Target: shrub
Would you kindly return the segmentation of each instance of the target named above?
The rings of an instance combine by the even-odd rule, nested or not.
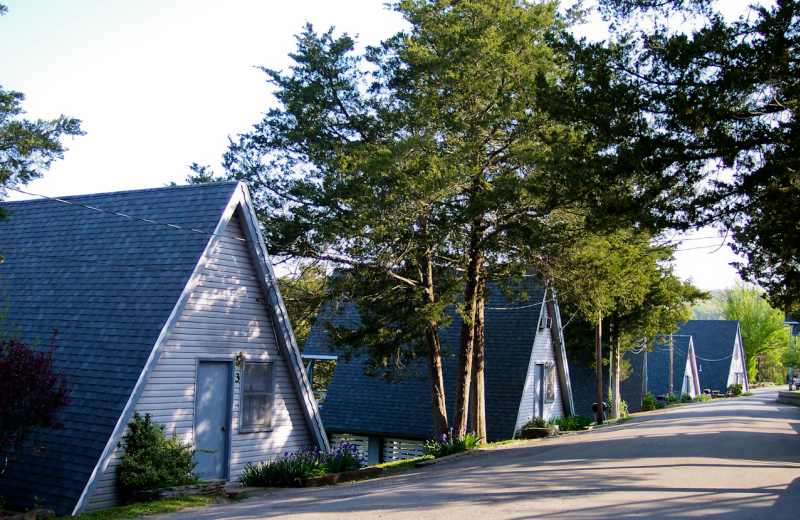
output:
[[[527,422],[523,429],[530,428],[544,428],[550,424],[541,417],[534,417],[533,419]]]
[[[740,396],[742,395],[743,387],[741,384],[734,384],[729,386],[727,390],[727,394],[733,396]]]
[[[130,431],[123,436],[122,443],[125,452],[118,470],[118,478],[122,487],[129,491],[135,491],[174,486],[194,484],[199,481],[199,476],[193,472],[198,463],[194,459],[194,443],[184,443],[179,440],[175,431],[169,439],[165,434],[165,426],[152,420],[150,413],[142,417],[138,412],[134,412],[134,416],[128,426]]]
[[[647,392],[647,393],[642,400],[642,411],[651,411],[655,409],[655,398],[651,392]]]
[[[550,424],[558,426],[560,431],[579,431],[587,429],[592,424],[593,420],[592,418],[584,416],[561,416],[551,419]]]
[[[426,454],[433,455],[436,459],[444,456],[463,452],[475,448],[483,439],[473,432],[467,433],[463,439],[454,434],[454,429],[450,428],[449,432],[437,438],[429,439],[423,444],[423,448]]]
[[[629,415],[628,405],[627,405],[626,401],[622,400],[620,402],[620,416],[623,417]]]
[[[706,395],[700,394],[693,400],[696,402],[706,402],[710,400]]]
[[[666,403],[662,401],[656,401],[655,404],[655,409],[662,409],[666,407]]]
[[[666,397],[666,402],[669,404],[678,403],[681,399],[681,397],[677,394],[668,394]]]
[[[692,402],[692,398],[690,394],[685,392],[681,394],[680,401],[683,403],[687,403]]]
[[[71,387],[65,379],[62,371],[56,369],[53,365],[56,348],[54,335],[50,348],[37,350],[15,337],[0,337],[0,477],[15,461],[25,449],[42,455],[46,450],[41,444],[33,445],[32,436],[36,430],[58,431],[63,427],[59,415],[70,402]],[[4,318],[4,311],[0,310],[0,324]]]
[[[753,392],[747,391],[748,392],[744,392],[740,395],[745,396],[752,396],[754,395]]]
[[[305,447],[294,453],[286,452],[283,456],[267,461],[254,463],[249,461],[245,466],[243,474],[239,477],[239,481],[245,486],[266,487],[301,487],[304,479],[329,474],[360,469],[366,465],[366,460],[359,454],[357,446],[342,440],[339,446],[327,452],[312,448]]]

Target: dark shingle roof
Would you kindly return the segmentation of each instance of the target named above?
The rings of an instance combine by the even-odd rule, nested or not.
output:
[[[583,355],[578,357],[569,359],[574,406],[576,415],[593,416],[591,407],[596,401],[596,371],[592,364],[594,359],[587,355]],[[608,365],[603,365],[603,394],[604,401],[608,402],[609,374]]]
[[[34,494],[60,514],[71,514],[117,422],[159,334],[178,299],[209,240],[209,235],[138,221],[49,200],[4,203],[11,213],[10,221],[0,223],[0,248],[5,252],[0,274],[11,307],[8,321],[23,329],[24,340],[47,344],[54,328],[58,330],[56,361],[74,387],[71,404],[63,415],[66,429],[42,438],[49,452],[42,456],[25,454],[2,480],[3,493],[9,502],[31,507]],[[235,189],[236,183],[215,183],[211,184],[71,197],[65,199],[78,203],[212,233]]]
[[[627,377],[620,382],[620,392],[622,400],[626,402],[629,413],[637,413],[641,411],[641,403],[643,395],[643,382],[645,370],[644,363],[644,353],[641,351],[637,353],[633,350],[628,350],[623,355],[623,359],[629,363],[630,369]]]
[[[698,366],[698,373],[701,389],[718,390],[722,392],[726,390],[734,346],[739,328],[739,322],[734,320],[690,320],[681,326],[680,330],[675,334],[692,335]]]
[[[663,340],[656,341],[647,355],[648,378],[647,383],[648,391],[655,396],[669,394],[669,367],[670,363],[669,342],[668,337]],[[676,333],[673,337],[673,393],[680,394],[682,388],[687,358],[689,353],[690,337]]]
[[[411,369],[422,376],[395,383],[390,383],[366,376],[360,359],[354,357],[348,362],[338,361],[321,413],[323,421],[327,430],[355,433],[371,433],[423,438],[432,434],[432,420],[430,388],[427,378],[427,361],[421,361]],[[495,284],[490,284],[485,314],[485,383],[487,419],[487,435],[490,440],[508,439],[512,437],[532,349],[536,335],[541,302],[544,298],[544,290],[528,278],[523,283],[530,303],[515,304],[507,301]],[[449,420],[452,420],[455,394],[458,344],[462,319],[452,310],[453,322],[440,331],[443,348],[449,348],[453,355],[442,360]],[[322,325],[318,323],[312,330],[304,349],[304,354],[330,354]],[[358,314],[353,306],[346,306],[345,310],[337,313],[332,321],[336,324],[358,323]],[[498,310],[491,307],[520,307],[514,310]]]
[[[590,407],[596,402],[596,372],[593,366],[594,357],[582,351],[569,359],[570,376],[576,415],[580,415],[594,417]],[[641,405],[644,369],[644,354],[635,354],[631,351],[625,351],[622,358],[629,363],[630,369],[627,377],[620,382],[620,397],[627,404],[629,413],[635,413],[641,411]],[[609,401],[609,367],[606,363],[603,367],[603,395],[605,402]]]

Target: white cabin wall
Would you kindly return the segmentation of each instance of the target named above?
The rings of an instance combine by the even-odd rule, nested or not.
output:
[[[743,391],[749,391],[748,377],[744,366],[743,351],[741,343],[740,344],[739,334],[737,334],[734,346],[726,389],[736,382],[735,373],[743,373]]]
[[[682,385],[681,394],[688,393],[692,398],[696,397],[696,393],[695,388],[696,384],[695,382],[692,364],[690,355],[687,355]],[[687,385],[687,375],[689,378],[690,384]]]
[[[242,351],[246,360],[269,360],[276,363],[276,389],[274,405],[274,430],[269,432],[238,433],[239,385],[234,382],[230,463],[230,479],[235,480],[247,462],[265,460],[313,443],[300,399],[295,388],[286,355],[280,355],[272,322],[264,303],[266,297],[257,278],[254,261],[247,242],[237,239],[244,238],[239,218],[235,213],[214,250],[191,297],[168,340],[156,366],[135,408],[141,414],[150,413],[156,421],[165,424],[168,435],[176,430],[183,440],[192,442],[195,379],[197,359],[231,361]],[[116,480],[116,468],[120,462],[123,449],[117,448],[86,509],[90,510],[120,505],[121,499]]]
[[[534,377],[536,364],[555,364],[555,353],[552,329],[538,329],[538,323],[536,323],[537,331],[519,409],[517,423],[515,427],[515,434],[529,421],[533,418],[535,409],[534,402],[535,398]],[[553,417],[564,415],[564,409],[558,370],[554,368],[555,374],[555,398],[553,402],[544,404],[543,417],[546,421]],[[550,317],[548,306],[543,304],[542,307],[541,316],[548,318]]]

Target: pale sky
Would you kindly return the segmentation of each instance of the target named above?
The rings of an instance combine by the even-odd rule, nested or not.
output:
[[[0,84],[4,89],[20,91],[27,95],[23,106],[29,119],[58,117],[61,113],[81,119],[87,135],[66,142],[69,152],[38,180],[24,188],[36,194],[58,196],[160,187],[172,181],[183,184],[192,162],[211,165],[219,174],[221,155],[227,149],[228,137],[247,131],[274,102],[265,74],[257,66],[284,70],[292,63],[287,54],[295,50],[295,36],[308,21],[319,31],[332,27],[357,37],[360,45],[376,44],[404,27],[402,17],[384,8],[384,0],[297,0],[290,2],[243,0],[139,0],[135,2],[100,0],[0,0],[10,11],[0,19]],[[685,242],[677,255],[676,272],[706,290],[731,286],[738,277],[729,263],[737,259],[727,246],[711,247],[723,243],[713,230],[701,230],[689,237],[713,237]],[[589,35],[604,35],[605,29],[597,19],[579,31]],[[745,6],[748,1],[735,0],[735,4]]]

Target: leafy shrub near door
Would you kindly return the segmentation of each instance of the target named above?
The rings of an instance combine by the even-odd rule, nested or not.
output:
[[[588,416],[560,416],[551,420],[552,424],[559,426],[559,430],[563,432],[572,431],[579,431],[587,429],[592,423],[593,419]]]
[[[121,444],[125,452],[117,472],[119,482],[126,491],[136,491],[175,486],[195,484],[199,481],[199,475],[195,474],[194,470],[198,463],[194,460],[194,444],[181,442],[175,431],[169,439],[165,433],[165,426],[152,420],[151,415],[147,413],[143,418],[138,412],[134,412],[134,417],[128,425],[129,432],[124,435]]]
[[[739,384],[733,384],[729,386],[727,390],[727,394],[733,396],[741,396],[742,394],[743,389],[743,385]]]
[[[642,400],[642,411],[651,411],[655,409],[655,398],[651,392],[647,392],[647,393]]]

